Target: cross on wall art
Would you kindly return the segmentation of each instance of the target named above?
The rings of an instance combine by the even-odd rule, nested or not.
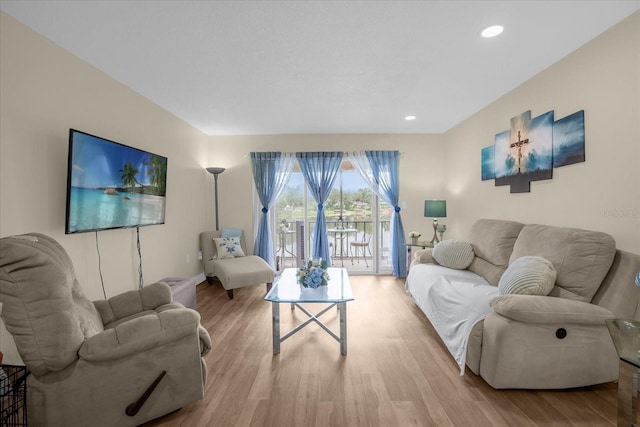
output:
[[[519,193],[530,192],[530,181],[551,179],[553,168],[585,161],[585,151],[584,110],[582,110],[554,122],[554,112],[550,111],[531,119],[531,111],[527,111],[511,119],[511,128],[495,135],[494,144],[481,150],[482,172],[482,181],[494,179],[496,186],[510,185],[510,193]]]

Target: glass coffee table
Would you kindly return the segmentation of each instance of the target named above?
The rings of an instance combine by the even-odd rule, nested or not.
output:
[[[617,426],[637,426],[638,418],[638,397],[640,377],[640,322],[632,319],[609,319],[605,321],[617,352],[620,360],[619,370],[618,393],[618,403]]]
[[[297,268],[288,268],[283,271],[280,277],[264,299],[272,303],[273,354],[280,354],[280,344],[307,325],[314,322],[340,343],[340,350],[343,355],[347,355],[347,310],[346,303],[354,299],[346,268],[335,268],[329,267],[327,271],[329,277],[328,286],[322,286],[314,289],[301,287],[296,278]],[[290,303],[292,311],[297,307],[310,318],[298,325],[284,335],[280,333],[280,303]],[[319,320],[319,317],[336,305],[339,312],[340,335],[338,336]],[[310,312],[300,303],[322,303],[330,304],[315,315]]]

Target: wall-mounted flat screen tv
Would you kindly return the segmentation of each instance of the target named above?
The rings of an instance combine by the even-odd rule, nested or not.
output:
[[[122,228],[128,228],[164,224],[165,219],[167,168],[167,158],[70,128],[67,183],[66,224],[65,230],[66,234]]]

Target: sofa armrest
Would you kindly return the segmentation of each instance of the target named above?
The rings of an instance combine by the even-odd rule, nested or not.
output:
[[[78,353],[81,358],[93,362],[115,360],[172,342],[190,334],[198,334],[200,339],[202,338],[199,328],[200,315],[191,309],[176,309],[148,315],[130,320],[87,339],[80,348]]]
[[[107,300],[94,301],[93,303],[100,314],[104,325],[106,325],[118,320],[146,310],[152,310],[172,302],[172,297],[171,288],[165,283],[161,282],[157,282],[138,290],[128,291],[113,297]]]
[[[419,249],[414,253],[412,261],[414,263],[427,263],[438,264],[434,259],[432,255],[433,248],[427,248],[423,249]]]
[[[492,299],[490,304],[495,313],[510,319],[525,323],[550,324],[565,323],[587,325],[604,325],[606,319],[615,318],[614,314],[605,308],[590,303],[562,298],[543,296],[510,294],[498,296]]]

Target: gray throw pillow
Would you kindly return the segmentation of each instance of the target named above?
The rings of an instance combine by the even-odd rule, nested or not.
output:
[[[436,262],[440,265],[450,268],[462,270],[467,268],[473,261],[476,256],[470,243],[462,240],[445,240],[435,245],[432,252],[432,256]]]
[[[536,256],[524,256],[515,260],[507,269],[503,274],[498,284],[499,294],[548,295],[554,287],[557,274],[556,270],[551,262],[542,257]]]

